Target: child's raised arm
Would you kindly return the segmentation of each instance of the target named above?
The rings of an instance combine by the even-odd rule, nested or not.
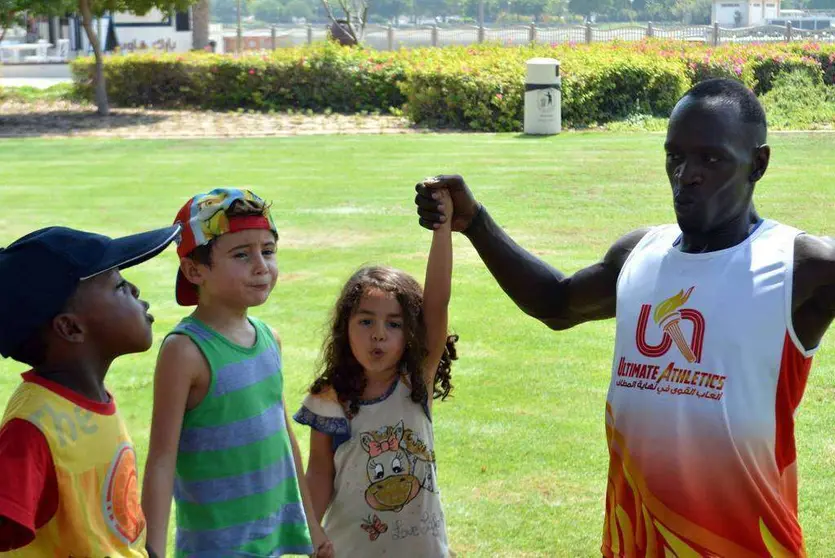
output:
[[[202,372],[207,372],[207,365],[201,352],[188,337],[175,335],[166,339],[160,351],[155,372],[154,387],[154,400],[149,449],[142,491],[142,507],[146,517],[148,546],[160,557],[165,556],[179,441],[183,420],[192,386]]]
[[[445,221],[434,231],[426,271],[423,309],[428,353],[424,371],[424,376],[428,394],[428,405],[432,404],[435,377],[446,346],[448,321],[448,306],[451,294],[452,256],[451,219],[452,213],[452,201],[447,189],[437,189],[431,194],[442,202]]]

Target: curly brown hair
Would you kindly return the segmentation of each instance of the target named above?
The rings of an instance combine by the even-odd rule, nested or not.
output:
[[[426,332],[423,315],[423,291],[418,282],[405,272],[390,267],[374,266],[361,268],[353,274],[343,288],[334,309],[328,335],[324,341],[319,374],[309,390],[313,394],[319,394],[331,386],[350,416],[355,416],[359,411],[359,402],[366,385],[366,379],[362,367],[354,355],[349,342],[349,320],[356,310],[363,295],[373,289],[394,295],[402,309],[405,344],[404,353],[398,365],[401,373],[408,376],[411,389],[411,399],[416,403],[428,402],[427,389],[423,379],[424,362],[429,353],[426,347]],[[449,335],[446,341],[446,347],[437,370],[432,397],[436,399],[445,399],[453,388],[451,381],[451,365],[453,360],[457,360],[456,343],[459,336]]]

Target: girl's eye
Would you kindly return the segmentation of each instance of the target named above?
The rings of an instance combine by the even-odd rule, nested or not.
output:
[[[237,253],[232,256],[236,259],[245,259],[249,256],[246,253],[242,252],[241,253]]]
[[[262,250],[262,255],[269,257],[275,255],[275,251],[273,250],[264,250],[263,252]]]
[[[371,325],[371,320],[369,319],[364,318],[359,321],[359,324],[363,326],[367,326]]]
[[[389,327],[397,329],[402,327],[402,324],[398,322],[389,322]]]

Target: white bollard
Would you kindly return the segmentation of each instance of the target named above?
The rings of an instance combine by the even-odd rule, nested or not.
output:
[[[561,133],[561,78],[559,74],[560,61],[550,58],[532,58],[527,61],[527,74],[525,88],[524,111],[524,133],[534,135],[551,135]]]

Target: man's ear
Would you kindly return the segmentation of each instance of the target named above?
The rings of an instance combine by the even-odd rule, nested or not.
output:
[[[202,266],[189,257],[182,257],[180,260],[180,269],[184,277],[191,283],[199,287],[204,281]]]
[[[764,144],[758,147],[757,146],[754,156],[752,173],[749,176],[749,181],[753,184],[760,180],[764,175],[768,167],[770,159],[770,146]]]

